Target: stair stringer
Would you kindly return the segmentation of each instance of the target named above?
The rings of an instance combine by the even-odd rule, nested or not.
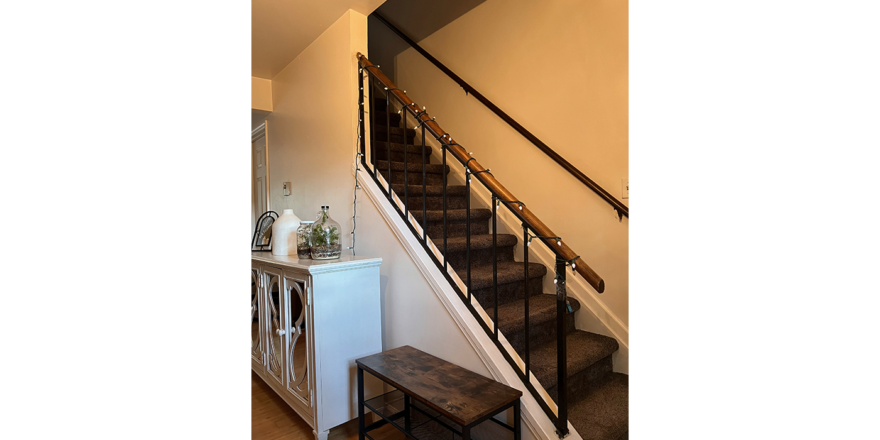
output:
[[[615,338],[619,344],[619,349],[612,355],[614,372],[628,374],[628,326],[601,301],[597,292],[580,276],[568,267],[566,275],[567,293],[582,304],[581,312],[585,308],[591,313],[577,313],[575,317],[577,329]],[[498,209],[498,220],[499,232],[513,235],[519,238],[515,253],[517,261],[523,261],[522,254],[523,247],[521,221],[503,207]],[[555,268],[555,254],[543,244],[529,247],[530,262],[543,264],[546,268]],[[472,206],[491,207],[491,193],[475,179],[471,183]],[[449,184],[464,185],[465,176],[463,167],[455,158],[447,157],[447,163],[451,166],[447,177]],[[432,159],[440,163],[441,144],[431,136],[426,136],[425,144],[432,147]],[[545,277],[544,288],[546,292],[555,292],[551,277]],[[415,127],[415,123],[409,118],[406,123],[409,128]],[[617,219],[617,212],[611,209],[608,215]],[[473,203],[475,198],[480,203]],[[420,141],[419,133],[416,138]]]
[[[531,393],[525,386],[517,374],[449,283],[415,236],[373,179],[366,171],[357,168],[357,164],[353,164],[352,171],[363,191],[374,205],[397,238],[469,343],[495,380],[517,389],[523,393],[521,401],[521,413],[523,421],[536,440],[558,440],[555,426]],[[570,434],[565,438],[571,440],[583,440],[569,421],[568,426]],[[540,390],[544,390],[531,374],[531,382]],[[514,353],[511,347],[507,346],[509,352]],[[483,311],[478,305],[476,310]]]

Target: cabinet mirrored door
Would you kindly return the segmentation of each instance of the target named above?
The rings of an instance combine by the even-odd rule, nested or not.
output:
[[[252,268],[251,310],[252,318],[252,332],[251,336],[252,344],[251,349],[252,357],[252,361],[258,365],[264,365],[263,346],[263,341],[265,338],[265,331],[262,330],[263,319],[261,315],[262,311],[261,288],[261,274],[257,268]]]
[[[267,321],[265,328],[268,330],[267,339],[268,344],[265,351],[267,359],[266,365],[269,376],[281,383],[283,372],[284,347],[283,340],[285,324],[281,313],[283,309],[282,280],[281,272],[273,268],[264,268],[266,300],[265,305]]]
[[[310,387],[308,354],[311,347],[309,323],[310,319],[306,319],[309,313],[307,305],[307,292],[306,281],[285,277],[285,300],[288,306],[287,315],[289,317],[287,329],[287,353],[286,384],[287,390],[307,407],[311,407],[310,398]]]

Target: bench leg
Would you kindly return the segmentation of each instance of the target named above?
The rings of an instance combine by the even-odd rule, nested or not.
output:
[[[365,440],[365,424],[364,401],[364,374],[362,369],[358,366],[357,373],[358,399],[358,424],[359,440]]]
[[[520,400],[518,399],[515,403],[513,407],[513,418],[514,436],[514,440],[521,440],[521,409]]]
[[[410,406],[411,404],[409,395],[404,395],[404,409],[405,431],[410,432],[412,428],[411,425],[411,410]]]

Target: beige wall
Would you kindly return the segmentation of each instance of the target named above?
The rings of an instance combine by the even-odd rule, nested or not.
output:
[[[252,77],[252,110],[255,110],[267,112],[271,112],[273,107],[272,104],[272,85],[271,80],[256,77]]]
[[[272,206],[276,212],[289,207],[303,220],[313,219],[321,205],[330,205],[331,216],[342,225],[343,248],[351,244],[350,238],[354,179],[352,168],[356,152],[357,92],[356,52],[366,52],[366,16],[350,10],[341,17],[272,80],[274,111],[268,116]],[[485,375],[489,373],[369,198],[362,192],[358,195],[357,255],[382,257],[381,284],[385,349],[410,345]],[[282,197],[281,184],[284,180],[292,183],[292,196]]]
[[[621,178],[628,178],[628,4],[620,0],[535,2],[527,0],[489,0],[419,43],[428,51],[619,200],[621,196]],[[500,180],[606,280],[606,292],[597,298],[626,326],[628,322],[628,219],[619,222],[612,208],[498,118],[411,49],[396,57],[398,84],[420,105],[426,105],[431,116]]]

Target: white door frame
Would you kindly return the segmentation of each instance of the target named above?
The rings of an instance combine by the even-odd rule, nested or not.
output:
[[[264,163],[266,167],[266,187],[265,191],[266,197],[266,211],[271,211],[270,200],[270,189],[269,160],[269,149],[267,129],[268,121],[265,121],[252,130],[252,149],[253,147],[253,143],[263,138],[265,143],[264,150],[265,154]],[[254,211],[254,192],[253,183],[254,179],[253,162],[250,170],[252,170],[252,178],[251,182],[252,186],[252,229],[258,217],[263,213]],[[253,160],[253,152],[252,150],[250,155],[252,162]]]

